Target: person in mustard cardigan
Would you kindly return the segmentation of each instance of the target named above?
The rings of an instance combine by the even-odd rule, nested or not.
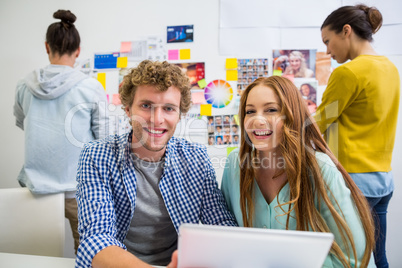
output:
[[[361,5],[354,6],[344,6],[332,12],[323,23],[321,29],[322,39],[327,48],[327,52],[339,63],[350,61],[336,68],[330,76],[327,87],[322,97],[322,101],[315,114],[315,119],[321,131],[325,136],[331,149],[366,197],[372,209],[377,228],[377,239],[374,254],[377,267],[389,267],[385,253],[386,227],[386,218],[387,208],[394,189],[394,183],[391,168],[391,162],[396,130],[400,95],[400,80],[397,68],[388,58],[377,54],[371,45],[372,35],[378,31],[382,24],[382,16],[378,9]]]

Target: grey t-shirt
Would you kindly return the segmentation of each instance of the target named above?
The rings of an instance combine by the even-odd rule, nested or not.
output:
[[[149,264],[165,266],[170,262],[172,253],[177,247],[177,234],[166,208],[158,186],[163,172],[164,164],[164,160],[157,162],[149,162],[142,160],[131,154],[134,161],[136,178],[137,178],[137,195],[135,209],[133,217],[131,221],[129,230],[124,242],[129,252]]]

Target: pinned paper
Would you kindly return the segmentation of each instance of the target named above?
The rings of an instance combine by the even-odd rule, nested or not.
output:
[[[113,93],[112,104],[117,105],[121,105],[121,100],[119,94],[114,94]]]
[[[118,57],[117,60],[117,68],[126,68],[128,63],[128,58],[126,57]]]
[[[98,73],[97,75],[97,79],[102,85],[103,87],[105,91],[106,89],[106,73]]]
[[[181,49],[180,52],[180,60],[185,60],[190,59],[190,49]]]
[[[282,76],[282,70],[273,70],[273,76]]]
[[[226,62],[225,68],[228,69],[237,69],[238,67],[237,58],[228,58],[227,57]]]
[[[201,89],[205,88],[207,84],[205,80],[206,79],[202,79],[198,81],[198,84],[200,88]]]
[[[132,48],[132,42],[121,42],[120,52],[123,53],[127,53],[131,52]]]
[[[168,50],[168,60],[178,60],[179,58],[179,50],[177,49],[173,50]]]
[[[235,149],[239,147],[237,147],[227,147],[227,156],[229,156],[229,154]]]
[[[237,70],[227,70],[226,73],[226,81],[237,81],[238,79],[238,74]]]
[[[192,100],[193,104],[200,104],[205,102],[204,92],[195,92],[193,93],[192,94]]]
[[[239,121],[240,123],[238,115],[236,113],[233,117],[237,125],[240,125]]]
[[[200,115],[211,116],[212,114],[212,105],[210,104],[201,104],[200,107]]]

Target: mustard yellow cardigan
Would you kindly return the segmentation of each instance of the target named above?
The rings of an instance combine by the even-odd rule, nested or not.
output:
[[[398,70],[390,60],[384,56],[360,55],[351,61],[336,68],[330,76],[326,90],[323,94],[322,101],[318,108],[314,117],[321,131],[325,136],[329,146],[341,163],[349,173],[382,172],[389,172],[391,168],[392,153],[394,145],[400,95],[400,80]]]

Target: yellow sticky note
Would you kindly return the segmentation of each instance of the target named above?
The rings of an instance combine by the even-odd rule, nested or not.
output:
[[[238,115],[236,113],[233,117],[237,125],[240,125],[239,121],[240,123]]]
[[[118,57],[117,60],[117,68],[126,68],[128,63],[128,58],[126,57]]]
[[[98,73],[97,75],[97,79],[102,85],[103,87],[105,91],[106,89],[106,73]]]
[[[276,76],[282,76],[282,70],[273,70],[273,75]]]
[[[226,73],[226,81],[237,81],[238,79],[238,74],[237,70],[227,70]]]
[[[225,65],[226,69],[237,69],[238,67],[237,58],[228,58],[226,59],[226,63]]]
[[[185,60],[190,59],[190,49],[180,49],[180,60]]]
[[[200,107],[200,115],[211,116],[212,114],[212,105],[210,104],[201,104]]]
[[[237,147],[227,147],[227,156],[229,156],[229,154],[235,149],[239,147]]]
[[[205,88],[207,84],[205,80],[206,79],[202,79],[198,81],[198,84],[201,89]]]

